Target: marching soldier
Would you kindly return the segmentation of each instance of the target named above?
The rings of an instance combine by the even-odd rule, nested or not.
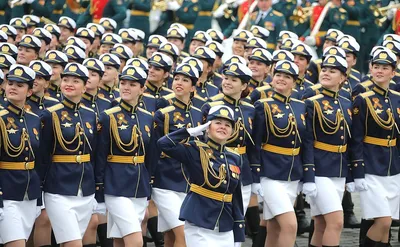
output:
[[[24,111],[26,99],[31,93],[35,76],[35,72],[28,67],[16,64],[11,66],[10,71],[7,75],[8,82],[5,88],[7,96],[7,100],[0,112],[0,127],[2,135],[1,142],[0,168],[1,192],[0,205],[2,214],[0,223],[1,243],[7,245],[24,246],[30,235],[34,225],[36,217],[40,214],[40,206],[42,205],[41,192],[41,182],[38,174],[42,164],[39,153],[39,142],[42,139],[40,118],[35,114]]]
[[[272,56],[268,51],[268,50],[260,48],[257,48],[252,51],[252,53],[249,57],[249,62],[248,66],[251,71],[252,71],[252,77],[249,83],[248,87],[249,93],[253,92],[255,89],[261,87],[265,85],[265,80],[270,73],[270,67],[272,60]]]
[[[210,109],[206,124],[196,127],[180,129],[163,137],[158,141],[158,145],[165,154],[184,164],[191,182],[190,191],[186,197],[182,206],[179,218],[185,221],[185,231],[186,246],[191,247],[200,246],[216,246],[227,247],[233,246],[235,242],[244,242],[244,221],[242,199],[240,185],[241,162],[239,155],[227,149],[225,143],[233,133],[234,119],[232,110],[225,106],[217,106]],[[207,128],[207,142],[193,141],[186,143],[180,143],[190,137],[202,135]],[[222,210],[227,206],[232,210]],[[215,230],[216,225],[220,226]],[[198,205],[202,205],[201,210]]]
[[[102,37],[100,41],[100,47],[97,53],[97,56],[100,56],[110,52],[110,50],[115,46],[113,45],[118,44],[122,43],[122,39],[119,35],[112,33],[105,33]]]
[[[95,111],[80,105],[82,95],[88,76],[88,70],[82,65],[75,63],[68,63],[62,74],[61,90],[64,96],[60,104],[47,108],[42,115],[42,136],[41,148],[43,155],[43,170],[41,176],[44,185],[46,208],[57,243],[77,244],[82,245],[82,238],[87,227],[96,204],[94,197],[95,191],[94,165],[92,161],[96,145],[97,120]]]
[[[397,109],[400,108],[399,103],[399,93],[389,89],[389,84],[395,72],[396,57],[389,49],[384,49],[375,51],[371,62],[371,73],[374,83],[370,91],[362,93],[355,98],[353,106],[353,120],[352,133],[351,160],[352,173],[354,178],[355,190],[360,192],[360,196],[363,219],[373,219],[364,241],[364,247],[375,246],[378,242],[383,246],[389,246],[388,242],[390,227],[392,219],[399,219],[398,205],[399,207],[398,193],[392,195],[393,191],[398,191],[400,186],[398,181],[399,165],[399,155],[396,146],[396,140],[398,136],[398,131],[396,131],[398,119]],[[393,198],[393,200],[387,200],[388,197]]]
[[[59,40],[61,44],[62,48],[66,46],[66,43],[68,39],[70,36],[74,36],[76,26],[76,22],[72,19],[66,16],[61,16],[59,20],[57,25],[60,29],[61,32]]]
[[[120,60],[121,64],[119,70],[120,74],[123,71],[127,61],[133,57],[133,54],[130,48],[122,44],[115,44],[113,48],[110,51],[110,53],[116,55]]]
[[[96,55],[94,54],[98,54],[98,50],[100,47],[100,41],[105,31],[104,27],[98,24],[94,23],[88,23],[86,27],[87,28],[88,28],[94,32],[95,36],[92,46],[92,53],[94,53],[90,56],[93,57]]]
[[[108,209],[108,236],[114,239],[114,245],[118,246],[122,245],[143,246],[141,223],[144,217],[151,191],[150,182],[151,155],[152,145],[151,140],[152,136],[153,117],[150,113],[138,107],[138,99],[143,92],[146,79],[146,74],[142,69],[129,66],[121,74],[120,80],[121,99],[118,105],[101,113],[99,125],[99,151],[96,157],[96,200]]]
[[[142,30],[145,34],[144,40],[145,39],[146,41],[149,37],[150,33],[150,24],[149,17],[152,5],[151,1],[149,0],[135,0],[130,2],[130,6],[128,6],[128,9],[130,9],[130,12],[129,27],[134,28],[136,28]]]
[[[22,38],[26,33],[27,27],[26,21],[21,18],[13,18],[12,20],[11,18],[9,25],[13,27],[17,30],[17,34],[15,38],[15,42],[13,43],[17,44]]]
[[[199,10],[198,15],[194,24],[194,30],[195,32],[200,30],[205,31],[211,28],[212,18],[213,17],[212,13],[218,8],[219,2],[218,0],[211,0],[209,1],[198,1],[199,6]]]
[[[153,198],[158,210],[158,230],[164,233],[164,241],[167,246],[185,245],[185,239],[183,226],[184,222],[179,219],[179,213],[184,199],[190,188],[190,178],[185,164],[181,164],[178,160],[165,155],[160,149],[151,155],[155,156],[151,163],[156,165],[152,173],[154,177],[153,190]],[[182,63],[174,72],[172,88],[175,93],[163,97],[170,102],[170,105],[156,111],[154,117],[154,138],[156,140],[177,130],[187,127],[199,126],[202,122],[202,114],[200,110],[192,105],[191,96],[195,89],[194,87],[199,77],[199,74],[196,68],[188,64]],[[191,138],[186,141],[195,140]]]
[[[156,53],[159,47],[162,43],[167,42],[167,39],[164,37],[160,35],[151,35],[147,43],[146,52],[146,58],[149,59],[150,59],[155,51]]]
[[[348,17],[342,29],[341,29],[344,34],[348,34],[352,36],[356,39],[357,43],[361,41],[361,28],[360,23],[362,7],[361,7],[359,2],[355,0],[346,0],[341,5],[344,10],[346,10]]]
[[[47,95],[60,101],[63,99],[63,94],[62,96],[60,87],[61,81],[61,74],[63,71],[65,67],[68,62],[68,60],[67,56],[63,53],[59,51],[53,50],[51,50],[47,52],[45,57],[44,62],[48,63],[52,68],[53,73],[50,79],[50,83],[46,93]]]
[[[356,85],[360,83],[361,78],[360,72],[354,68],[357,62],[357,57],[359,53],[360,49],[360,47],[358,43],[354,38],[346,39],[344,38],[339,41],[338,46],[343,49],[346,53],[346,60],[348,67],[347,76],[346,80],[343,84],[343,88],[351,92],[355,87]]]
[[[39,51],[41,47],[41,42],[37,37],[30,35],[24,35],[21,40],[18,44],[18,48],[17,63],[28,66],[30,62],[39,58]]]
[[[2,78],[2,82],[0,85],[0,106],[3,106],[6,101],[7,101],[5,93],[5,87],[8,81],[6,76],[9,72],[10,67],[14,64],[16,63],[15,59],[9,55],[0,53],[0,61],[4,61],[2,62],[0,62],[0,68],[1,72],[0,74]]]
[[[152,56],[148,61],[149,67],[149,71],[146,86],[145,92],[151,95],[157,99],[163,96],[173,93],[173,91],[162,85],[165,83],[169,77],[170,72],[173,64],[173,60],[168,56],[159,52],[155,52]]]
[[[341,204],[343,196],[347,175],[349,174],[348,161],[348,144],[351,137],[350,131],[351,127],[351,101],[339,95],[339,90],[341,85],[347,76],[347,63],[345,59],[339,56],[331,55],[327,55],[323,62],[319,81],[322,85],[321,94],[308,98],[305,102],[307,110],[306,121],[307,127],[307,131],[314,141],[314,147],[312,157],[315,163],[315,169],[309,168],[310,172],[305,173],[307,177],[304,177],[303,192],[309,191],[308,195],[311,203],[311,214],[314,218],[315,226],[310,246],[338,246],[340,241],[341,230],[343,226],[343,209]]]
[[[120,96],[118,87],[119,75],[119,70],[121,65],[121,61],[116,55],[107,53],[100,56],[99,59],[105,66],[105,70],[100,82],[100,85],[98,91],[98,97],[107,99],[112,101]]]
[[[250,32],[246,30],[236,30],[235,34],[234,32],[232,47],[232,54],[235,55],[239,56],[244,57],[245,51],[245,46],[249,38],[253,37],[253,34]]]
[[[194,25],[199,13],[200,8],[199,10],[200,5],[198,0],[184,0],[181,6],[176,10],[175,15],[175,21],[181,24],[187,28],[188,32],[186,36],[186,40],[185,49],[188,49],[189,45],[189,43],[194,34],[195,30],[195,26]]]
[[[258,134],[253,135],[255,146],[254,154],[256,160],[252,165],[254,183],[261,183],[264,200],[263,220],[267,220],[268,231],[266,245],[271,246],[291,246],[295,244],[297,226],[296,217],[293,208],[297,193],[300,180],[307,178],[306,172],[314,168],[314,162],[311,157],[312,145],[310,137],[306,135],[305,112],[305,103],[290,97],[298,75],[298,68],[294,63],[284,60],[278,62],[275,66],[273,79],[274,91],[271,98],[260,100],[255,103],[255,116],[253,131]],[[308,191],[303,191],[308,195]]]
[[[111,101],[107,99],[98,96],[100,82],[104,74],[105,70],[105,66],[99,59],[89,58],[84,60],[82,64],[87,68],[89,72],[89,76],[87,82],[85,86],[85,92],[83,93],[81,103],[85,106],[94,110],[98,116],[104,111],[112,107]]]
[[[298,66],[299,70],[298,79],[297,77],[295,89],[299,92],[300,96],[301,97],[302,97],[307,88],[308,88],[314,85],[313,84],[305,78],[306,73],[307,69],[308,66],[312,57],[312,52],[310,47],[302,43],[298,43],[300,44],[295,45],[292,47],[291,52],[294,56],[294,63]]]
[[[0,26],[0,30],[6,33],[8,37],[7,42],[11,44],[15,44],[15,42],[17,34],[17,30],[13,26],[5,24],[1,25]]]
[[[51,35],[52,37],[49,45],[48,50],[57,50],[60,46],[59,38],[60,38],[61,31],[59,27],[57,25],[53,24],[48,24],[44,26],[44,29],[48,31]]]

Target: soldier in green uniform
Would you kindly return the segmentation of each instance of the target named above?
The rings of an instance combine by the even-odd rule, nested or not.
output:
[[[39,17],[45,17],[56,23],[62,15],[65,2],[65,0],[34,0],[30,6],[32,11],[31,12],[32,15],[35,15]]]
[[[0,23],[2,24],[9,23],[10,15],[10,8],[7,0],[1,0],[0,3]]]
[[[297,1],[295,0],[288,0],[284,1],[278,1],[277,3],[273,4],[272,8],[277,11],[281,13],[282,13],[285,18],[288,28],[288,30],[292,30],[294,29],[292,20],[291,22],[290,20],[290,16],[291,17],[297,5]]]
[[[213,11],[217,9],[219,4],[217,0],[208,0],[206,1],[202,0],[204,1],[199,1],[199,9],[198,16],[194,24],[194,32],[199,31],[205,31],[211,28],[212,15]]]
[[[199,9],[199,5],[198,0],[184,0],[182,4],[178,10],[176,10],[175,15],[176,19],[175,20],[183,25],[188,29],[188,33],[186,37],[186,42],[185,46],[186,50],[189,46],[189,42],[192,40],[191,39],[195,32],[194,28],[194,24],[198,16]]]
[[[93,9],[97,2],[100,2],[100,0],[92,0],[90,5],[89,5],[84,13],[80,15],[76,25],[79,27],[85,26],[87,23],[92,22],[103,17],[109,18],[113,20],[117,23],[116,31],[122,28],[122,24],[126,16],[126,7],[123,2],[123,0],[108,0],[103,9],[101,14],[98,9]],[[105,29],[108,30],[104,24]],[[102,24],[100,19],[100,24]]]
[[[236,1],[231,0],[229,4],[227,2],[229,1],[218,0],[219,7],[214,11],[213,10],[213,15],[215,19],[216,19],[219,25],[221,30],[227,30],[228,28],[233,22],[237,22],[238,8]],[[225,37],[229,37],[231,35],[233,30],[231,30],[229,34],[228,32]],[[221,5],[221,2],[225,2],[223,3]]]
[[[342,8],[346,10],[348,15],[348,19],[341,30],[344,34],[348,34],[352,36],[356,39],[357,42],[360,42],[361,37],[360,28],[360,23],[361,11],[362,9],[358,0],[347,0],[342,4]]]
[[[147,40],[149,36],[150,32],[150,23],[149,18],[151,7],[151,0],[132,0],[129,5],[131,5],[127,7],[132,11],[130,11],[131,17],[130,15],[129,27],[133,28],[137,28],[141,30],[145,33],[145,38],[143,39]]]

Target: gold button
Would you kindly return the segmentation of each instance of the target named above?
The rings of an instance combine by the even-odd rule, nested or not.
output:
[[[343,126],[342,127],[341,125],[340,130],[343,130]]]
[[[227,184],[227,181],[225,180],[222,182],[225,184]]]
[[[56,97],[60,97],[60,94],[56,94]]]
[[[357,167],[359,165],[356,163],[355,162],[354,167]]]
[[[82,151],[77,152],[80,154],[82,154]]]
[[[287,104],[286,109],[289,109],[289,106]]]
[[[29,151],[29,148],[27,147],[26,146],[25,151]]]
[[[3,195],[3,192],[0,191],[0,195]]]
[[[78,113],[74,113],[74,116],[77,117],[78,117]]]
[[[80,126],[80,122],[78,122],[77,125]]]
[[[242,120],[242,118],[240,117],[238,117],[238,120]]]
[[[204,88],[203,90],[201,90],[202,93],[206,93],[205,92]]]
[[[238,128],[241,130],[243,130],[243,127]]]
[[[256,171],[259,172],[260,172],[260,168],[257,168]]]
[[[24,166],[26,171],[27,170],[29,169],[29,162],[25,162]]]
[[[84,143],[81,141],[80,144],[81,145]]]
[[[294,131],[293,130],[292,135],[295,135],[297,133]]]
[[[388,103],[388,99],[385,99],[385,103]]]
[[[243,225],[241,224],[239,224],[239,228],[243,228]]]
[[[133,115],[132,114],[131,119],[135,119],[135,115]]]
[[[155,95],[155,98],[159,98],[159,95]]]
[[[80,131],[80,135],[83,135],[85,133],[81,132]]]
[[[28,157],[24,157],[26,158],[23,160],[28,161]]]
[[[336,100],[335,99],[334,104],[338,104],[338,101]]]
[[[304,168],[304,171],[308,171],[308,168]]]
[[[390,139],[391,137],[392,136],[388,135],[387,138]]]
[[[293,116],[293,114],[291,113],[289,113],[289,116]]]
[[[23,122],[25,121],[22,119],[20,119],[21,124]]]
[[[365,166],[363,162],[362,165],[363,166]]]
[[[94,104],[90,105],[93,107],[91,108],[95,108],[96,105]]]
[[[205,100],[209,99],[207,98],[209,97],[204,97]]]
[[[220,155],[220,158],[224,158],[224,155]]]
[[[190,128],[192,126],[191,123],[188,123],[187,126],[188,127]]]
[[[344,136],[339,137],[343,140],[344,138]]]
[[[243,137],[239,137],[239,140],[243,140]]]
[[[185,114],[186,117],[189,117],[189,114]]]
[[[39,106],[39,109],[42,110],[43,108],[43,106]]]
[[[389,111],[391,111],[391,108],[386,109]]]
[[[291,144],[295,144],[294,140],[293,142],[292,140]]]
[[[311,168],[313,169],[314,172],[315,170],[315,168]]]
[[[336,110],[339,112],[341,112],[341,109]]]
[[[237,147],[240,147],[240,144],[238,144]]]
[[[302,86],[301,85],[300,90],[303,90],[305,88]]]
[[[110,94],[110,98],[113,98],[115,96],[111,95]]]
[[[22,128],[23,131],[26,131],[26,128]]]
[[[76,157],[76,161],[77,163],[81,163],[81,159],[82,160],[80,155],[77,155]]]
[[[235,108],[235,111],[238,112],[240,110],[237,108]]]

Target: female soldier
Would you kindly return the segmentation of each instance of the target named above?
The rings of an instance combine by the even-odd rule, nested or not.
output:
[[[7,76],[8,81],[5,89],[7,96],[7,100],[0,111],[0,130],[1,134],[0,167],[0,179],[1,183],[0,200],[0,234],[2,242],[6,246],[24,247],[31,233],[36,217],[40,214],[40,210],[41,200],[40,180],[35,170],[40,166],[39,152],[40,128],[40,120],[38,116],[32,113],[25,112],[24,107],[26,100],[32,92],[33,82],[35,78],[35,72],[28,67],[21,65],[12,65]]]
[[[303,192],[310,197],[311,207],[311,214],[314,218],[315,226],[313,235],[310,246],[339,246],[341,230],[343,226],[343,218],[342,199],[345,187],[345,182],[348,171],[348,160],[347,143],[350,138],[351,118],[351,100],[339,95],[339,91],[342,84],[346,79],[347,62],[341,56],[330,55],[325,58],[321,65],[321,71],[319,75],[319,82],[322,84],[321,93],[306,100],[306,125],[307,131],[314,141],[314,150],[313,155],[315,167],[315,176],[314,170],[309,167],[310,172],[306,172],[304,179]]]
[[[250,201],[253,180],[250,165],[253,164],[252,156],[248,156],[248,150],[251,150],[250,146],[254,145],[252,137],[252,132],[254,116],[254,106],[242,100],[248,95],[248,84],[251,78],[252,73],[251,70],[241,63],[231,63],[224,72],[224,77],[222,83],[222,93],[212,98],[213,101],[205,104],[202,108],[203,115],[206,117],[210,108],[217,105],[224,105],[229,107],[235,112],[234,116],[235,122],[233,134],[227,141],[225,145],[240,155],[243,163],[241,170],[242,177],[241,180],[241,185],[244,213],[247,209]],[[249,225],[254,229],[250,229],[253,233],[257,231],[259,222],[256,219],[256,222],[252,221]],[[253,186],[253,193],[258,194],[256,186]],[[258,207],[256,208],[252,208],[252,211],[256,210],[258,216]],[[260,188],[257,189],[261,192]]]
[[[314,162],[309,158],[310,146],[310,141],[305,134],[305,104],[301,101],[291,98],[292,89],[297,78],[298,74],[298,67],[294,63],[284,60],[276,63],[273,79],[274,90],[272,97],[257,101],[255,105],[256,110],[253,133],[257,133],[257,135],[253,135],[255,146],[255,153],[253,154],[258,160],[252,164],[256,182],[261,176],[261,184],[264,196],[264,207],[263,216],[267,223],[267,229],[268,233],[266,242],[268,246],[293,246],[296,238],[297,225],[296,218],[293,207],[297,194],[299,182],[302,178],[302,166],[306,167],[305,173]]]
[[[164,154],[160,151],[153,155],[161,158],[155,159],[152,163],[157,165],[154,170],[153,199],[159,211],[158,222],[158,231],[165,232],[164,239],[166,246],[185,246],[184,229],[184,222],[179,219],[179,212],[186,194],[189,190],[189,184],[186,167],[179,161]],[[202,115],[200,109],[192,106],[191,96],[195,89],[195,85],[199,77],[198,69],[188,64],[182,64],[175,70],[174,74],[172,87],[174,92],[174,97],[170,100],[172,104],[155,112],[155,140],[176,130],[189,126],[199,126],[202,122]]]
[[[95,147],[97,119],[94,111],[80,104],[82,96],[85,90],[85,84],[88,78],[88,70],[82,65],[74,63],[69,63],[62,74],[61,89],[64,98],[61,103],[46,109],[42,114],[43,136],[41,146],[43,161],[43,167],[41,177],[44,181],[44,185],[46,208],[55,236],[57,243],[62,243],[66,246],[82,245],[82,239],[92,214],[95,204],[94,195],[95,191],[94,174],[94,168],[91,159]]]
[[[399,105],[400,94],[399,93],[389,89],[390,82],[395,73],[396,61],[396,57],[389,49],[385,48],[374,52],[371,62],[371,72],[373,83],[371,90],[361,94],[356,97],[353,104],[353,114],[351,156],[352,172],[355,184],[355,189],[360,192],[360,197],[363,219],[375,219],[368,231],[364,243],[364,247],[376,246],[377,243],[381,242],[380,246],[389,246],[388,239],[392,219],[399,219],[399,196],[398,192],[400,187],[400,163],[398,150],[396,146],[396,141],[399,135],[399,129],[397,125],[399,121],[400,103]]]
[[[120,76],[120,85],[121,99],[118,105],[100,114],[98,149],[96,160],[96,183],[97,188],[96,199],[108,208],[108,237],[114,238],[114,246],[142,246],[141,223],[144,217],[148,203],[147,199],[150,195],[150,179],[149,170],[152,146],[151,145],[153,118],[150,113],[138,107],[139,96],[144,92],[144,86],[146,79],[146,74],[142,69],[128,65]]]
[[[244,242],[244,223],[240,183],[241,163],[240,156],[225,147],[226,141],[232,136],[234,123],[235,125],[233,110],[227,106],[219,105],[210,109],[206,124],[191,128],[183,128],[163,137],[158,141],[158,145],[165,154],[185,164],[191,181],[190,191],[183,202],[179,218],[185,221],[185,239],[187,247],[200,246],[214,246],[231,247],[236,242]],[[188,138],[202,135],[207,128],[207,142],[194,141],[186,142]]]

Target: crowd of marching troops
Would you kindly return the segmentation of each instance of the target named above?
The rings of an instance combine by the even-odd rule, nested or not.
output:
[[[0,243],[12,247],[26,246],[28,240],[34,246],[97,246],[145,246],[150,236],[156,246],[241,246],[247,233],[254,246],[294,246],[297,233],[305,232],[304,198],[310,206],[311,218],[309,246],[339,246],[343,227],[356,225],[350,193],[359,192],[361,205],[360,247],[390,246],[392,224],[398,222],[400,214],[400,159],[397,140],[400,134],[400,38],[397,25],[400,14],[390,5],[378,28],[375,24],[374,8],[385,3],[332,0],[333,6],[325,12],[325,0],[313,3],[309,19],[290,18],[298,4],[290,1],[259,0],[247,21],[243,16],[253,2],[167,1],[155,34],[150,34],[149,15],[151,1],[137,0],[129,2],[118,0],[81,2],[14,0],[0,4]],[[218,19],[222,31],[210,28],[213,17]],[[132,9],[128,27],[123,27],[127,8]],[[232,47],[221,45],[226,37],[233,37]],[[316,34],[314,28],[321,14],[324,19]],[[312,59],[315,47],[320,59]],[[243,18],[246,29],[238,29]],[[232,56],[223,55],[231,49]]]

